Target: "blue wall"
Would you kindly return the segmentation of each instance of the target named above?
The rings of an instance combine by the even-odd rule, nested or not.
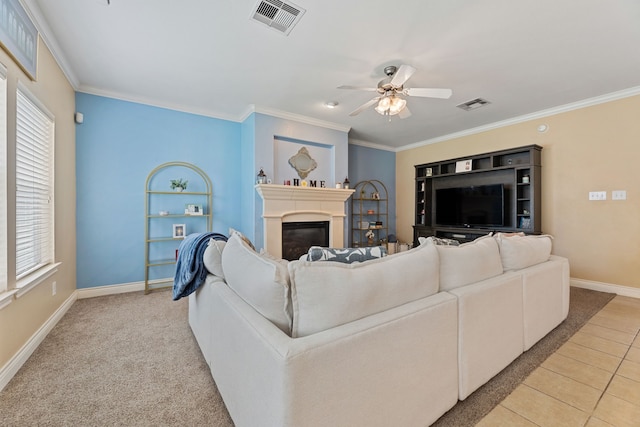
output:
[[[237,123],[86,94],[78,93],[76,97],[76,109],[84,114],[84,122],[76,128],[77,229],[77,288],[144,281],[145,182],[149,173],[158,165],[172,161],[182,161],[194,164],[203,170],[213,182],[213,230],[226,234],[229,227],[241,228],[240,201],[238,197],[241,159],[240,140],[241,126]]]
[[[388,187],[390,200],[390,232],[395,232],[395,153],[347,144],[346,132],[327,130],[252,113],[243,123],[238,123],[82,93],[76,93],[76,109],[84,114],[84,123],[76,127],[77,231],[77,288],[84,288],[144,281],[145,183],[148,175],[155,167],[168,162],[181,161],[196,165],[208,175],[213,184],[213,230],[227,235],[230,226],[242,231],[252,239],[261,242],[261,226],[256,227],[255,213],[260,214],[261,205],[255,206],[255,192],[253,188],[258,163],[263,162],[266,148],[273,146],[273,138],[280,134],[305,141],[318,141],[334,145],[340,154],[335,173],[340,179],[347,174],[347,165],[340,162],[348,157],[348,176],[353,183],[367,179],[379,179]]]
[[[379,180],[384,184],[388,191],[389,203],[388,207],[389,229],[389,233],[397,236],[396,225],[396,173],[395,152],[382,150],[351,144],[349,146],[349,178],[352,188],[359,182],[366,180]]]

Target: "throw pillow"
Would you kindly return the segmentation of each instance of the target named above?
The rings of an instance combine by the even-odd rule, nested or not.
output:
[[[552,236],[548,235],[507,236],[503,235],[497,235],[496,240],[498,244],[503,267],[505,271],[518,270],[547,261],[551,257],[552,243]]]
[[[470,242],[458,246],[436,245],[440,259],[440,291],[446,291],[503,274],[503,268],[497,243],[491,235],[487,235]]]
[[[225,241],[210,239],[208,246],[205,251],[203,255],[203,260],[205,267],[209,273],[224,279],[224,273],[222,267],[222,253],[226,243]]]
[[[313,262],[296,260],[289,263],[293,312],[292,337],[305,336],[356,320],[434,294],[438,292],[438,254],[433,245],[423,245],[411,250],[361,263]]]
[[[251,240],[247,238],[244,234],[239,231],[232,228],[229,229],[229,234],[230,236],[234,234],[235,234],[244,241],[245,244],[253,250],[256,251],[255,247],[251,241]]]
[[[291,333],[291,321],[289,296],[290,290],[290,283],[286,263],[276,260],[269,256],[262,256],[250,247],[238,232],[232,232],[222,254],[222,266],[226,282],[236,293],[257,311],[287,334]]]
[[[443,238],[439,238],[435,236],[431,236],[427,238],[425,237],[419,237],[418,240],[420,244],[424,244],[428,241],[436,245],[454,246],[458,246],[460,245],[459,241],[452,239]]]
[[[325,248],[318,246],[313,246],[309,249],[306,261],[332,261],[346,263],[361,262],[386,256],[387,253],[385,248],[381,246],[357,248]]]

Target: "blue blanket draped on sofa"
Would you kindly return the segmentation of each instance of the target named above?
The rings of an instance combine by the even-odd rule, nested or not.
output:
[[[207,272],[203,260],[203,256],[210,240],[211,239],[227,241],[227,237],[221,234],[213,232],[208,232],[204,233],[194,233],[186,236],[179,246],[178,251],[178,257],[177,261],[173,287],[173,301],[177,300],[190,294],[203,284],[206,278]]]

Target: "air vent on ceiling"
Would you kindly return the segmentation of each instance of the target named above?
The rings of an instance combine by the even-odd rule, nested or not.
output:
[[[457,105],[457,107],[462,109],[466,111],[469,111],[477,109],[484,106],[485,105],[490,104],[490,102],[482,98],[478,98],[471,100],[461,104]]]
[[[304,14],[305,10],[289,2],[286,3],[279,0],[259,0],[252,12],[251,18],[266,25],[271,28],[287,35],[288,35]]]

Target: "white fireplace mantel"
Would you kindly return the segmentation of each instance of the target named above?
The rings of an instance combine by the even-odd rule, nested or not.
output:
[[[353,189],[339,189],[315,187],[306,187],[271,184],[258,184],[254,187],[263,200],[264,249],[273,256],[278,258],[282,258],[282,222],[318,221],[329,221],[329,246],[334,247],[344,247],[344,219],[346,215],[345,203],[354,191]]]

